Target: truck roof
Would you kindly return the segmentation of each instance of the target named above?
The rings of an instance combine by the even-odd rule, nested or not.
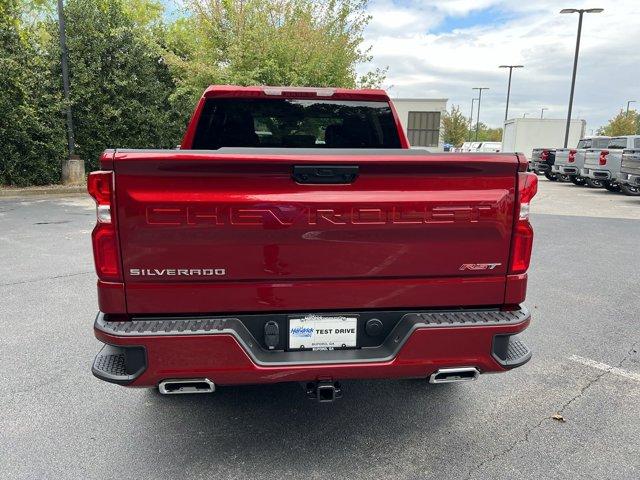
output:
[[[380,89],[355,89],[324,87],[296,87],[274,86],[246,86],[224,85],[211,85],[204,92],[203,97],[223,97],[227,96],[238,97],[248,97],[269,98],[278,97],[312,99],[368,100],[377,101],[389,101],[390,99],[386,92]]]

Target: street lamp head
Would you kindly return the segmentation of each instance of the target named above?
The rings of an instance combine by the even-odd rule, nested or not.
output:
[[[522,68],[525,66],[521,65],[500,65],[499,68]]]
[[[579,9],[570,8],[568,9],[563,9],[559,12],[562,14],[581,13],[600,13],[604,11],[604,9],[602,8]]]

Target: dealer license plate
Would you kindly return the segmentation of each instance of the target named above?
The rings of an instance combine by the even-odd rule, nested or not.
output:
[[[357,329],[357,317],[339,316],[329,316],[309,315],[298,318],[290,318],[289,323],[289,349],[331,350],[337,348],[343,348],[356,347]]]

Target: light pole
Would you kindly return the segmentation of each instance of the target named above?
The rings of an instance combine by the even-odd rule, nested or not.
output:
[[[526,111],[524,114],[523,112],[523,117],[521,118],[526,118],[527,114]]]
[[[471,107],[471,111],[469,119],[469,129],[468,140],[470,143],[471,139],[471,132],[473,121],[474,104],[477,99],[475,98],[472,99]]]
[[[628,115],[630,108],[630,104],[632,103],[636,103],[636,101],[635,100],[631,100],[627,102],[626,113]]]
[[[70,159],[74,154],[74,144],[75,144],[73,128],[73,121],[70,101],[69,88],[68,55],[66,43],[65,26],[63,4],[63,0],[57,0],[58,19],[61,51],[61,63],[63,86],[64,97],[66,105],[67,129],[68,143],[68,151]]]
[[[506,123],[508,116],[509,102],[510,96],[511,82],[512,76],[512,72],[514,68],[522,68],[525,66],[521,65],[500,65],[499,68],[508,68],[509,70],[508,86],[506,102],[505,115],[504,120]]]
[[[583,16],[584,13],[600,13],[605,10],[601,8],[592,8],[588,9],[564,9],[559,12],[562,14],[578,13],[579,15],[578,27],[575,52],[571,86],[569,103],[566,127],[564,145],[567,149],[571,117],[574,94],[576,74],[580,43],[582,26]]]
[[[479,122],[480,115],[481,101],[482,90],[487,90],[490,88],[486,87],[474,87],[473,90],[478,90],[478,102],[477,119],[476,126],[475,139],[476,143],[478,138]]]
[[[542,106],[541,111],[540,119],[543,119],[544,113],[545,110],[549,110],[548,109],[547,107],[543,107]]]

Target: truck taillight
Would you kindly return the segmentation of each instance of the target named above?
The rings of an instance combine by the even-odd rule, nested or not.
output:
[[[92,239],[95,265],[97,274],[100,279],[106,281],[122,281],[118,250],[118,245],[115,224],[115,220],[112,216],[112,212],[114,183],[113,172],[109,171],[96,171],[89,174],[87,182],[87,188],[90,195],[94,198],[96,205],[97,223],[92,233]]]
[[[568,163],[574,163],[575,161],[575,156],[577,152],[576,150],[570,150],[569,153],[568,159]]]
[[[548,150],[543,150],[540,156],[540,160],[543,162],[545,162],[547,159],[549,154]]]
[[[606,165],[607,161],[607,158],[606,158],[609,153],[609,151],[607,150],[602,150],[600,154],[599,161],[599,165]]]
[[[511,255],[509,269],[509,273],[514,274],[518,274],[526,272],[529,266],[531,256],[533,241],[533,230],[529,220],[530,202],[537,192],[538,179],[535,174],[527,172],[518,172],[518,181],[517,217],[515,220],[514,233],[511,248]]]

